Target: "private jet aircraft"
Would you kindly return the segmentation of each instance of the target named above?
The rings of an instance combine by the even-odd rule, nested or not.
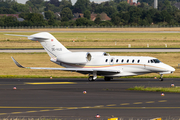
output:
[[[108,54],[104,52],[72,52],[67,49],[53,36],[50,33],[46,32],[39,32],[41,33],[34,34],[30,36],[20,35],[14,35],[12,36],[17,36],[26,37],[31,40],[40,42],[43,47],[46,51],[50,57],[50,60],[55,63],[59,65],[65,67],[63,68],[51,68],[29,67],[24,67],[21,65],[12,57],[12,59],[17,66],[21,68],[37,69],[46,70],[55,70],[72,71],[84,74],[89,74],[89,76],[88,80],[90,81],[94,81],[97,77],[98,76],[104,76],[104,80],[108,81],[112,79],[113,77],[132,76],[145,74],[150,73],[156,73],[160,74],[160,80],[163,81],[163,74],[169,74],[174,72],[175,70],[174,68],[168,65],[163,63],[159,60],[158,59],[153,57],[131,56],[111,56]]]

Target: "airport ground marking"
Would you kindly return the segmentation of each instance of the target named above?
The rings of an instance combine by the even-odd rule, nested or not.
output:
[[[56,111],[62,110],[64,109],[52,109]]]
[[[122,105],[130,105],[130,103],[121,103],[123,104],[119,104]]]
[[[40,110],[36,111],[32,111],[18,112],[4,113],[0,113],[0,115],[13,114],[31,113],[38,112],[44,112],[53,111],[68,110],[83,109],[90,109],[90,108],[94,109],[98,109],[102,108],[107,109],[180,109],[180,107],[117,107],[117,105],[115,104],[111,104],[107,105],[99,105],[91,107],[92,106],[76,107],[17,107],[11,106],[13,107],[7,106],[9,107],[5,106],[0,106],[0,108],[22,108],[20,109],[24,108],[28,108],[32,109],[34,108],[38,109],[43,108],[50,108],[48,109]],[[142,104],[143,102],[135,102],[132,104]],[[121,103],[123,104],[119,104],[122,105],[130,105],[130,103]],[[160,100],[157,102],[167,102],[167,100]],[[144,102],[146,103],[153,103],[156,101],[146,101],[148,102]]]
[[[4,115],[8,113],[6,113],[0,113],[0,115]]]
[[[90,106],[87,106],[83,107],[79,107],[83,109],[93,108],[95,108]]]
[[[23,112],[21,112],[13,112],[10,114],[19,114]]]
[[[136,103],[132,103],[135,104],[142,104],[142,102],[134,102]]]
[[[11,106],[0,106],[0,108],[13,109],[11,108],[19,109],[23,109],[27,108],[32,109],[52,109],[61,108],[59,107],[25,107]]]
[[[148,101],[145,103],[155,103],[155,101]]]
[[[70,108],[66,108],[69,109],[78,109],[78,107],[68,107]]]
[[[78,84],[75,82],[27,82],[24,84],[37,85],[45,85],[50,84],[54,85],[55,84]]]
[[[108,109],[180,109],[180,107],[103,107],[101,108]],[[97,109],[101,109],[99,108],[94,108]]]
[[[26,112],[30,113],[35,112],[39,112],[37,111],[26,111]]]
[[[157,102],[167,102],[167,100],[160,100]]]
[[[49,110],[41,110],[40,111],[44,112],[47,111],[51,111]]]
[[[105,105],[108,106],[116,106],[116,104],[108,104],[110,105]]]
[[[100,108],[105,106],[103,105],[97,105],[99,106],[94,106],[94,108]]]

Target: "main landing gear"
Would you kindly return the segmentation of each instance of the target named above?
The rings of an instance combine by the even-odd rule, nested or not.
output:
[[[109,81],[114,78],[111,77],[104,77],[105,82],[106,81]]]
[[[163,81],[163,74],[160,74],[160,76],[159,80],[162,81]]]
[[[97,71],[93,71],[93,73],[91,77],[90,75],[92,74],[89,74],[89,76],[88,80],[91,81],[95,81],[97,78]]]
[[[96,80],[92,77],[94,76],[89,76],[88,80],[90,81],[94,81]]]
[[[88,80],[91,81],[95,81],[97,77],[91,76],[89,76]],[[106,81],[109,81],[113,79],[112,77],[104,77],[105,82]]]

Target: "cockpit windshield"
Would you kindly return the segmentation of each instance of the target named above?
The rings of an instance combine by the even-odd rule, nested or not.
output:
[[[147,63],[161,63],[161,61],[157,59],[152,59],[147,61],[149,62]]]

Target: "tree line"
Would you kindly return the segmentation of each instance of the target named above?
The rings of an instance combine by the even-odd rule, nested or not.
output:
[[[90,2],[90,0],[78,0],[73,6],[71,0],[61,0],[59,3],[59,0],[52,0],[48,1],[40,0],[29,0],[24,4],[17,3],[15,0],[0,0],[0,14],[13,14],[20,13],[19,16],[25,20],[20,23],[14,16],[0,16],[0,26],[58,26],[115,26],[113,25],[119,26],[123,25],[138,26],[148,26],[153,24],[160,25],[180,25],[180,10],[173,5],[178,1],[180,0],[159,0],[158,9],[153,8],[153,0],[138,0],[141,4],[136,6],[128,4],[125,0],[112,0],[101,3]],[[101,21],[100,14],[104,12],[112,19],[109,21]],[[73,13],[83,13],[84,16],[73,21]],[[97,14],[96,18],[93,22],[91,19],[91,13]],[[57,12],[61,15],[60,16],[53,14]]]

